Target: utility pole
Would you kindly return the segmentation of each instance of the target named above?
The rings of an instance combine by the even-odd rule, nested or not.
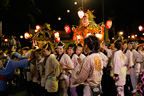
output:
[[[109,36],[108,31],[105,26],[104,31],[104,41],[108,41]],[[102,0],[102,11],[103,21],[105,24],[105,15],[104,12],[105,14],[104,9],[104,0]]]

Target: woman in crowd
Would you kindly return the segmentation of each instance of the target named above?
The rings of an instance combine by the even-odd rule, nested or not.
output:
[[[73,63],[68,55],[64,53],[64,43],[60,42],[57,44],[57,50],[58,54],[57,59],[59,62],[62,69],[62,72],[59,79],[59,89],[58,96],[68,96],[68,92],[67,94],[68,89],[68,85],[69,85],[67,81],[68,77],[69,73],[70,75],[69,70],[72,70],[74,67]]]
[[[49,41],[48,43],[44,45],[42,51],[43,51],[43,55],[45,56],[44,62],[45,68],[45,77],[46,79],[45,84],[45,88],[47,91],[47,96],[55,96],[57,95],[58,87],[58,82],[57,78],[60,74],[61,71],[59,62],[57,60],[54,54],[52,54],[52,45]]]
[[[75,74],[75,72],[74,71],[79,71],[79,67],[80,67],[78,60],[79,57],[75,54],[74,55],[75,49],[75,48],[74,44],[69,44],[68,48],[67,49],[67,53],[70,58],[72,61],[74,65],[74,70],[72,73],[72,71],[68,71],[70,72],[68,82],[69,80],[69,84],[71,96],[78,96],[77,92],[76,91],[76,87],[79,85],[73,85],[71,82],[71,76]]]

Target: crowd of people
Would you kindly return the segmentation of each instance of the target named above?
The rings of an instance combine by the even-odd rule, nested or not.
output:
[[[120,40],[116,40],[113,44],[106,44],[100,41],[97,37],[90,35],[84,39],[84,44],[69,44],[67,49],[62,41],[58,42],[55,49],[50,41],[41,48],[37,49],[30,49],[29,47],[25,47],[16,51],[16,46],[12,46],[9,51],[4,49],[0,51],[0,96],[7,96],[7,81],[11,79],[13,75],[16,70],[18,67],[22,78],[26,81],[28,95],[31,96],[133,96],[134,94],[138,94],[142,96],[144,95],[144,46],[135,42],[128,42]]]

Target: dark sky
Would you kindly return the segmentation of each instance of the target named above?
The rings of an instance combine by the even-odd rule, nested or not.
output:
[[[77,14],[78,8],[81,7],[81,0],[39,0],[35,0],[35,5],[33,5],[41,11],[41,13],[39,14],[33,14],[35,22],[32,25],[33,28],[36,24],[40,24],[40,25],[46,22],[50,24],[51,24],[52,31],[53,30],[64,30],[64,26],[65,24],[74,25],[78,25],[79,19],[78,15]],[[144,25],[144,21],[143,16],[144,18],[143,11],[143,0],[104,0],[104,4],[105,12],[104,10],[105,16],[105,22],[109,17],[113,19],[113,23],[115,26],[115,32],[122,30],[126,33],[125,35],[138,33],[138,25]],[[28,20],[26,21],[21,15],[16,17],[15,15],[11,15],[13,12],[8,14],[11,14],[9,20],[6,19],[4,23],[3,22],[4,26],[3,30],[7,33],[16,33],[20,34],[23,33],[28,30]],[[103,21],[102,16],[102,0],[84,0],[84,4],[85,12],[87,9],[94,10],[94,14],[96,17],[95,21],[97,22],[95,23],[100,23]],[[27,7],[27,3],[22,3],[27,1],[29,0],[10,0],[13,10],[19,10],[14,13],[17,14],[17,12],[23,15]],[[108,30],[112,37],[113,35],[112,30]],[[76,1],[79,3],[75,7],[74,3]],[[58,21],[58,17],[60,17],[63,19],[60,21]],[[71,12],[69,13],[65,12],[67,11],[68,8]],[[27,22],[27,24],[25,23],[23,22]],[[21,16],[21,19],[17,19],[20,18]],[[20,5],[23,4],[25,5]]]
[[[105,22],[109,17],[113,19],[113,23],[115,26],[115,32],[122,30],[125,32],[125,36],[133,34],[136,34],[138,31],[138,25],[142,24],[142,26],[144,21],[143,16],[144,18],[143,11],[143,5],[142,0],[104,0],[104,6],[105,12],[104,10]],[[54,29],[58,29],[62,30],[65,24],[73,25],[77,25],[78,23],[79,18],[77,14],[78,8],[81,7],[81,0],[51,0],[52,1],[46,0],[37,0],[36,5],[37,3],[38,9],[39,7],[42,11],[42,15],[38,20],[40,23],[41,21],[50,23],[52,28]],[[85,12],[87,9],[94,10],[95,10],[94,14],[96,17],[95,21],[97,22],[95,23],[99,23],[103,21],[102,16],[102,0],[84,0],[84,4]],[[56,20],[59,16],[63,19],[60,21]],[[68,9],[72,11],[69,14],[65,11]],[[76,7],[74,4],[75,1],[79,2],[78,3],[78,5]],[[109,34],[113,34],[111,29],[110,31],[111,33]]]

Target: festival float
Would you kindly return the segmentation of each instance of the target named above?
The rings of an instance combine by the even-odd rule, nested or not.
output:
[[[77,42],[78,43],[82,43],[83,45],[84,41],[84,37],[85,38],[90,35],[94,35],[100,39],[101,40],[105,39],[104,38],[104,24],[103,22],[99,24],[96,24],[94,20],[94,18],[96,18],[93,14],[94,11],[90,11],[89,9],[86,13],[84,13],[80,10],[82,12],[78,12],[79,18],[80,16],[80,21],[81,21],[80,25],[72,28],[73,32],[74,32],[73,35],[73,40]]]
[[[51,31],[50,24],[46,24],[48,23],[44,24],[41,28],[39,25],[36,25],[36,29],[35,32],[36,32],[31,38],[32,42],[32,46],[35,47],[42,48],[42,46],[43,46],[50,41],[50,42],[54,43],[55,41],[54,37],[53,39],[54,33],[56,31]]]

